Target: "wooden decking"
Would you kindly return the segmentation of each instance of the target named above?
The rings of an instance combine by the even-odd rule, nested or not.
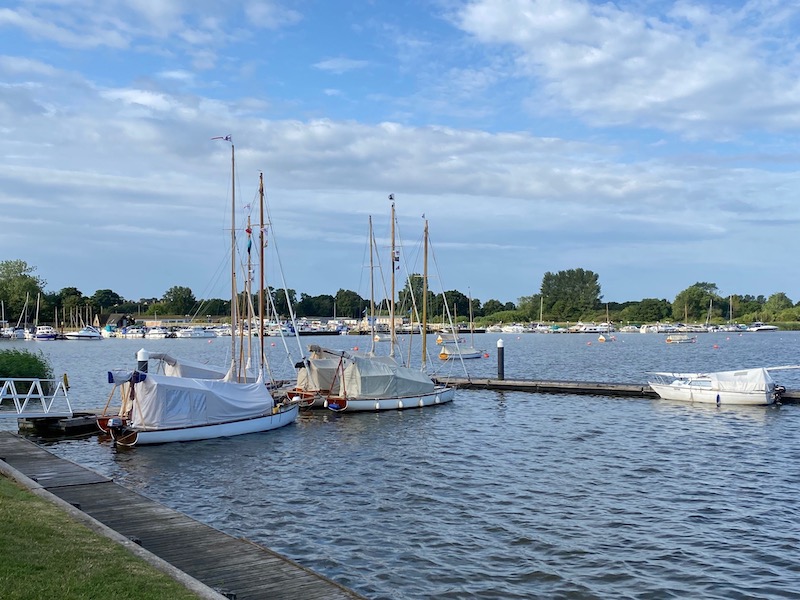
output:
[[[0,432],[0,459],[49,491],[122,535],[139,543],[143,548],[208,586],[238,600],[257,599],[297,599],[316,600],[363,599],[363,597],[279,554],[249,541],[226,534],[121,486],[102,476],[67,460],[57,457],[34,443],[8,432]]]

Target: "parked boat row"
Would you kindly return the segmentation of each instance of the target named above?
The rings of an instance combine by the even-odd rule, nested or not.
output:
[[[229,329],[227,333],[231,340],[230,365],[224,369],[184,360],[162,353],[151,353],[143,349],[138,353],[136,370],[109,371],[108,380],[114,387],[98,424],[119,446],[126,446],[206,439],[272,430],[295,422],[301,406],[321,406],[337,412],[391,410],[447,404],[453,400],[456,388],[434,382],[424,368],[426,343],[422,344],[422,368],[413,368],[395,354],[393,338],[388,356],[378,356],[374,347],[367,353],[333,351],[317,347],[297,365],[297,384],[284,386],[270,378],[264,344],[267,332],[254,315],[265,315],[263,254],[265,246],[263,175],[260,179],[261,227],[252,227],[249,216],[245,228],[247,248],[259,247],[258,309],[251,302],[237,303],[240,298],[253,298],[251,278],[247,278],[242,291],[236,290],[237,253],[235,186],[231,193],[231,278],[232,284],[230,323],[260,323],[254,328],[260,347],[254,352],[242,326],[238,335]],[[211,327],[189,326],[175,331],[175,337],[218,337]],[[390,195],[392,232],[391,262],[400,260],[394,241],[395,205]],[[143,328],[131,327],[120,333],[145,337],[148,332]],[[370,216],[370,262],[375,248]],[[236,180],[234,168],[234,147],[231,142],[232,183]],[[246,272],[256,272],[248,251]],[[119,409],[110,406],[117,389],[119,394]],[[254,245],[250,237],[254,230],[261,236]],[[394,322],[395,305],[391,301],[390,322]],[[394,268],[392,271],[392,299],[395,295]],[[425,226],[426,252],[428,231],[427,220]],[[371,322],[375,324],[373,300]]]

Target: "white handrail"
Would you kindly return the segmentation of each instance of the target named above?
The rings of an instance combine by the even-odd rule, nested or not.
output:
[[[64,379],[12,378],[0,378],[0,417],[30,418],[45,417],[71,417],[73,413],[69,400],[65,375]],[[9,410],[12,403],[15,410]]]

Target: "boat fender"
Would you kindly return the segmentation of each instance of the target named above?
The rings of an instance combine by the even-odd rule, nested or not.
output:
[[[399,400],[398,403],[398,409],[402,409],[404,407],[403,404],[402,400]]]
[[[424,400],[422,399],[420,399],[418,404],[420,408],[421,407],[424,407],[425,403],[424,405]]]
[[[375,410],[380,410],[380,404],[381,403],[377,402],[375,404]]]

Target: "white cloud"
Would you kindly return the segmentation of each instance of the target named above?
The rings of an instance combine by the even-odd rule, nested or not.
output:
[[[368,66],[369,62],[364,60],[360,60],[343,58],[334,58],[321,61],[314,64],[314,67],[320,70],[327,71],[337,74],[342,74],[353,70],[362,69]]]

